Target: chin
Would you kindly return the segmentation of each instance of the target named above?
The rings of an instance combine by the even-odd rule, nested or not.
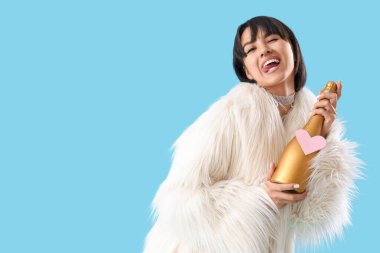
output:
[[[279,85],[284,82],[280,80],[274,80],[274,81],[262,83],[259,83],[260,86],[267,88],[279,86]]]

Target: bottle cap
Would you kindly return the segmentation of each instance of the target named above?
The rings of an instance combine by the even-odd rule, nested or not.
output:
[[[332,81],[328,81],[325,86],[325,87],[322,92],[325,92],[336,93],[337,89],[337,85],[336,83]]]

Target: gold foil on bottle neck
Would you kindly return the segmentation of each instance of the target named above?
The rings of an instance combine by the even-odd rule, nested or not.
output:
[[[337,85],[336,83],[332,81],[328,81],[323,90],[323,92],[327,92],[334,93],[337,91]]]

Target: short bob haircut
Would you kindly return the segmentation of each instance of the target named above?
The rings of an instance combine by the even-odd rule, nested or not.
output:
[[[244,51],[241,44],[241,38],[242,34],[246,28],[250,27],[253,42],[256,41],[257,33],[259,29],[263,31],[266,36],[273,34],[277,34],[283,39],[290,42],[295,59],[295,92],[297,92],[305,85],[306,79],[306,69],[300,47],[296,38],[294,34],[290,28],[280,21],[272,17],[264,16],[257,16],[247,21],[239,26],[235,38],[233,52],[233,66],[236,73],[240,81],[252,83],[256,83],[256,81],[247,77],[244,68],[244,59],[247,55]]]

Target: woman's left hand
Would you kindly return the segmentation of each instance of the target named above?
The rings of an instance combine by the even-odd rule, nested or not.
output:
[[[319,94],[317,98],[318,100],[315,104],[312,110],[311,116],[315,115],[316,114],[322,115],[324,117],[324,121],[321,134],[324,138],[326,138],[329,132],[331,126],[336,117],[337,107],[337,102],[338,100],[341,96],[342,88],[342,84],[340,79],[337,83],[337,93],[322,93],[322,91],[319,91]]]

